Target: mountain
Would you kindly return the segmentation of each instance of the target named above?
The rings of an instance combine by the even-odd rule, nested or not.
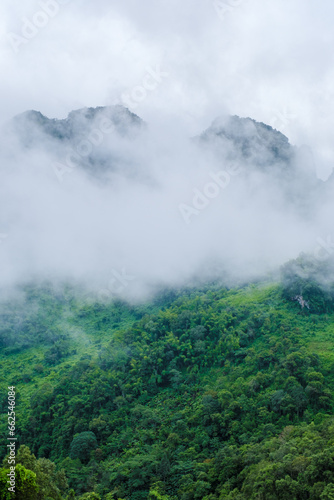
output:
[[[249,184],[249,190],[258,183],[259,175],[264,179],[269,180],[269,184],[275,185],[281,191],[284,202],[304,217],[310,217],[313,212],[318,209],[320,199],[326,192],[324,183],[317,178],[312,152],[306,146],[298,147],[291,145],[287,137],[270,126],[249,118],[241,118],[236,116],[215,119],[211,126],[195,139],[199,146],[214,153],[217,158],[226,158],[227,162],[235,163],[242,166],[244,176]]]
[[[121,105],[114,106],[78,109],[70,112],[67,118],[63,119],[49,119],[41,113],[37,111],[31,110],[16,116],[12,122],[12,128],[19,136],[21,141],[27,147],[34,145],[42,146],[42,141],[47,137],[61,141],[77,141],[83,138],[87,138],[95,128],[100,129],[103,122],[107,123],[104,128],[110,133],[112,129],[121,135],[129,135],[143,126],[143,121],[137,116]]]
[[[136,176],[135,162],[129,151],[129,142],[133,141],[145,128],[144,122],[137,116],[124,107],[118,105],[106,107],[86,108],[71,111],[66,119],[49,119],[40,112],[31,110],[17,116],[10,123],[9,132],[17,137],[21,147],[39,152],[47,152],[54,163],[54,168],[59,178],[69,169],[78,167],[91,175],[92,180],[104,180],[110,172],[120,172],[126,175]]]
[[[97,178],[104,178],[112,172],[133,176],[138,175],[140,170],[135,154],[131,154],[136,139],[140,142],[147,128],[143,120],[122,105],[108,107],[84,108],[70,112],[66,119],[50,119],[36,111],[28,111],[14,118],[10,128],[18,137],[23,147],[54,152],[56,162],[66,168],[78,166]],[[290,144],[288,138],[268,125],[256,121],[250,118],[242,118],[235,115],[216,119],[194,142],[202,151],[208,151],[224,164],[237,163],[243,167],[246,178],[255,173],[259,173],[269,177],[281,191],[286,202],[293,204],[302,213],[308,216],[310,206],[313,206],[323,189],[323,182],[317,179],[312,155],[306,147],[298,148]],[[258,179],[247,179],[256,186]]]
[[[25,499],[136,500],[156,499],[251,500],[261,497],[276,500],[329,499],[334,482],[333,359],[333,336],[334,312],[314,313],[283,297],[281,284],[264,282],[230,290],[212,285],[199,289],[171,290],[156,297],[153,302],[136,307],[119,301],[106,304],[82,299],[74,288],[57,289],[50,285],[26,287],[20,297],[2,304],[0,336],[1,347],[2,413],[7,413],[7,385],[15,385],[18,441],[17,462],[22,478],[17,490],[27,489]],[[5,496],[8,462],[2,447],[3,468],[0,472],[0,496],[4,499],[17,497]],[[2,441],[6,442],[7,426],[4,418],[0,426]]]
[[[217,119],[184,150],[191,157],[184,171],[181,162],[171,166],[173,155],[166,157],[166,143],[153,149],[148,127],[140,118],[121,106],[83,109],[71,112],[65,120],[50,119],[33,110],[12,119],[10,131],[17,138],[8,142],[9,175],[3,191],[14,230],[8,235],[9,245],[0,247],[1,256],[19,255],[14,263],[26,259],[32,268],[33,259],[50,252],[51,262],[66,260],[74,250],[74,258],[66,262],[65,273],[43,274],[43,266],[28,280],[23,276],[18,286],[0,292],[0,354],[1,408],[0,437],[7,444],[9,431],[18,438],[8,453],[6,444],[0,450],[0,500],[287,500],[331,500],[334,496],[334,325],[334,253],[327,240],[313,255],[302,254],[269,275],[248,279],[224,250],[229,245],[231,255],[244,246],[237,262],[248,265],[248,252],[258,260],[289,244],[280,240],[282,234],[298,239],[298,227],[322,220],[331,190],[317,179],[310,149],[293,147],[283,134],[256,120],[234,116]],[[193,263],[188,274],[168,283],[149,283],[156,293],[130,302],[117,292],[139,277],[113,263],[118,255],[148,273],[166,265],[168,254],[185,252],[184,268],[197,249],[205,243],[216,248],[216,261],[199,252],[202,275]],[[194,206],[186,206],[197,219],[192,225],[186,225],[177,212],[179,190],[169,189],[172,178],[185,183],[185,192],[204,179],[201,189],[195,189]],[[95,295],[93,283],[79,285],[81,250],[87,251],[82,266],[85,270],[92,260],[101,260],[101,266],[90,268],[90,280],[95,280],[95,269],[102,270],[105,293]],[[214,186],[214,197],[209,194],[218,171],[232,171],[235,164],[242,172],[225,191]],[[57,183],[50,168],[39,185],[51,158],[60,181],[63,173],[76,167],[84,182]],[[159,162],[160,169],[149,170],[155,182],[147,186],[146,162]],[[15,424],[8,425],[8,402],[15,398]],[[16,477],[16,493],[8,491],[8,478]],[[66,274],[78,263],[78,280]],[[116,191],[130,185],[128,197]],[[106,203],[120,195],[119,205]],[[280,225],[288,225],[292,217],[292,225],[280,233]],[[167,227],[170,219],[176,227],[175,233]],[[98,239],[110,231],[111,239]],[[162,176],[170,167],[174,175]],[[143,196],[131,202],[139,190]],[[223,240],[213,239],[221,231]],[[119,175],[123,182],[112,184]],[[153,246],[162,237],[162,246]]]
[[[244,161],[249,164],[257,165],[269,169],[274,165],[280,164],[283,169],[287,169],[292,162],[296,153],[296,148],[290,145],[288,138],[281,133],[270,126],[256,121],[250,118],[241,118],[237,116],[230,116],[223,118],[219,118],[213,121],[212,125],[200,135],[199,139],[200,143],[211,146],[216,146],[220,149],[227,149],[232,160],[238,159]]]

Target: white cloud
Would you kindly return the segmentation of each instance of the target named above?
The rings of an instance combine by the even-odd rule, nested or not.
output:
[[[26,230],[27,258],[34,259],[34,240],[44,251],[37,255],[47,262],[50,254],[55,262],[65,262],[61,248],[53,256],[52,250],[63,237],[69,254],[68,268],[90,263],[92,239],[100,242],[102,263],[113,244],[100,239],[93,226],[100,209],[119,210],[119,206],[138,206],[136,217],[149,220],[152,208],[147,199],[154,205],[158,217],[142,227],[133,220],[133,212],[125,210],[122,225],[110,216],[120,231],[116,233],[125,244],[116,250],[126,258],[132,245],[138,245],[137,261],[144,254],[150,256],[150,270],[143,266],[143,274],[165,275],[156,251],[168,262],[171,254],[183,255],[181,267],[190,269],[202,254],[194,252],[194,247],[203,245],[193,227],[186,233],[175,207],[188,197],[195,185],[196,177],[187,185],[182,176],[173,170],[172,163],[187,177],[197,157],[184,146],[186,138],[200,133],[218,115],[228,113],[251,117],[278,127],[297,145],[308,144],[312,148],[319,176],[325,178],[331,172],[334,162],[332,143],[332,118],[334,114],[333,85],[333,36],[332,22],[334,5],[327,0],[320,4],[314,0],[270,0],[225,1],[232,7],[222,19],[218,15],[211,0],[178,2],[171,0],[137,2],[72,0],[59,5],[59,12],[15,53],[8,38],[8,33],[21,34],[27,19],[31,21],[42,8],[39,0],[6,0],[0,4],[0,61],[3,76],[0,83],[0,113],[3,122],[26,109],[36,109],[51,117],[63,118],[73,109],[121,102],[122,94],[142,85],[148,68],[160,67],[170,75],[136,106],[135,112],[148,122],[152,134],[151,139],[160,145],[154,152],[149,141],[147,151],[140,150],[141,163],[150,162],[173,172],[164,178],[165,189],[149,198],[144,188],[128,188],[122,193],[116,193],[113,202],[102,197],[94,206],[95,187],[86,191],[93,209],[86,214],[86,222],[80,222],[76,216],[79,206],[84,211],[85,201],[77,190],[85,181],[76,178],[76,186],[71,194],[48,180],[33,180],[27,172],[46,158],[22,157],[26,169],[18,184],[23,190],[15,202],[29,204],[32,195],[35,200],[24,219]],[[32,239],[35,220],[55,228],[53,234],[49,227],[41,238]],[[240,238],[240,247],[247,240],[255,252],[260,239],[253,240],[250,228],[249,233]],[[232,234],[243,211],[231,215],[226,223]],[[202,240],[211,237],[206,222],[210,210],[202,217]],[[83,257],[76,262],[74,239],[79,242]],[[164,243],[160,248],[150,244],[155,234]],[[53,212],[51,200],[59,205],[59,195],[64,207]],[[44,205],[48,207],[44,213],[45,219],[39,219],[39,208]],[[175,275],[181,271],[171,257],[171,268],[175,265]],[[222,244],[212,235],[212,246]],[[294,233],[292,222],[286,234]],[[283,223],[275,213],[276,224]],[[293,243],[290,250],[296,250],[298,245]],[[116,259],[121,268],[124,261]],[[262,200],[270,206],[270,199]],[[69,226],[62,222],[67,217]],[[42,232],[38,222],[37,231]],[[13,186],[7,186],[10,193]]]

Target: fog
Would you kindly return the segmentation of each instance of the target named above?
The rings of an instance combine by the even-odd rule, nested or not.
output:
[[[318,255],[332,253],[333,179],[332,119],[334,111],[333,88],[332,17],[334,6],[329,0],[323,2],[295,0],[225,0],[156,2],[65,0],[4,0],[0,6],[0,64],[3,77],[0,82],[0,263],[0,287],[6,289],[31,280],[73,281],[102,297],[144,298],[159,286],[178,286],[222,277],[223,282],[238,283],[276,273],[280,265],[303,251]],[[252,118],[282,132],[290,140],[250,121],[229,120],[233,115]],[[71,111],[100,106],[108,108],[87,113]],[[34,108],[35,112],[12,121],[13,117]],[[124,106],[139,117],[126,113]]]
[[[32,280],[70,281],[83,284],[99,298],[123,297],[133,299],[145,299],[149,293],[161,286],[184,286],[197,280],[221,279],[229,283],[264,277],[277,271],[279,266],[302,251],[314,252],[318,244],[317,240],[331,224],[330,180],[326,184],[316,178],[312,156],[308,149],[290,146],[285,138],[276,131],[257,125],[251,120],[230,119],[227,115],[220,117],[203,135],[194,137],[177,119],[155,122],[154,127],[141,120],[124,108],[119,106],[94,110],[84,109],[71,114],[67,121],[47,120],[34,112],[6,123],[1,136],[0,234],[1,287],[9,287]]]
[[[331,1],[301,0],[208,0],[202,1],[184,0],[181,4],[175,0],[158,2],[150,0],[144,2],[115,0],[24,0],[2,0],[0,7],[0,64],[2,76],[0,83],[0,121],[9,120],[12,116],[29,109],[35,109],[50,117],[64,118],[73,109],[89,106],[124,104],[124,96],[137,97],[134,110],[148,123],[158,125],[162,118],[182,124],[190,137],[201,132],[214,118],[225,112],[232,115],[248,116],[273,126],[285,133],[295,145],[308,144],[314,153],[318,175],[326,179],[333,168],[332,119],[334,111],[333,88],[333,35],[332,22],[334,5]],[[149,73],[159,67],[164,74],[155,87],[151,83],[146,95],[135,94]]]

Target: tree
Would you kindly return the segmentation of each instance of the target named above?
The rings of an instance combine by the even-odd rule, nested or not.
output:
[[[154,483],[150,489],[148,497],[148,500],[170,500],[169,496],[164,494],[164,484],[160,482],[156,482],[158,483]]]
[[[326,485],[323,491],[320,496],[320,499],[323,500],[334,500],[334,484],[332,483],[328,483],[330,484]]]
[[[94,492],[88,492],[79,497],[78,500],[101,500],[101,496]]]
[[[20,464],[34,473],[36,477],[36,483],[38,487],[38,493],[36,498],[39,500],[44,500],[45,498],[57,500],[61,498],[61,492],[65,491],[68,486],[66,477],[64,471],[57,471],[54,463],[49,460],[44,458],[36,459],[35,455],[31,453],[30,449],[26,445],[21,445],[17,453],[16,462]]]
[[[88,464],[90,457],[90,453],[97,448],[97,441],[96,437],[94,433],[90,431],[86,431],[76,435],[73,440],[70,446],[70,456],[72,459],[79,458],[82,463]]]
[[[0,469],[0,496],[1,500],[38,500],[38,486],[36,482],[36,475],[33,471],[28,470],[23,466],[21,464],[17,464],[15,468],[15,492],[10,492],[8,489],[9,485],[8,480],[9,469]]]

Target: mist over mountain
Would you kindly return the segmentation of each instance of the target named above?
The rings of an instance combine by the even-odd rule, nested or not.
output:
[[[249,179],[254,172],[273,178],[271,179],[281,191],[285,193],[285,201],[293,206],[295,210],[304,211],[304,215],[309,215],[316,208],[318,196],[323,192],[324,183],[316,177],[315,166],[311,151],[305,146],[298,148],[290,144],[288,138],[270,126],[248,118],[241,118],[236,115],[224,118],[216,119],[208,129],[200,135],[199,142],[202,146],[215,151],[217,156],[227,154],[230,159],[243,165],[245,174]],[[253,183],[250,188],[254,187]]]
[[[119,149],[122,139],[135,139],[144,126],[143,120],[122,106],[108,107],[85,108],[72,111],[66,119],[50,119],[37,111],[28,111],[15,117],[10,124],[10,129],[18,138],[20,144],[29,150],[36,149],[42,151],[52,150],[56,158],[64,163],[64,169],[73,168],[77,165],[99,178],[106,171],[116,171],[122,165],[123,174],[128,160],[127,152]],[[107,144],[106,136],[116,136],[111,144]]]
[[[71,111],[66,119],[49,119],[38,111],[31,110],[21,114],[13,118],[12,123],[13,128],[18,134],[23,144],[27,147],[37,144],[41,134],[60,141],[78,141],[81,137],[85,138],[90,135],[95,126],[101,126],[101,121],[111,121],[104,126],[115,127],[120,135],[125,135],[139,128],[143,125],[143,121],[136,115],[132,113],[126,108],[122,106],[107,107],[85,108]]]
[[[296,148],[290,145],[288,138],[278,131],[269,126],[249,118],[241,118],[237,116],[230,116],[216,119],[208,129],[201,134],[200,139],[202,143],[215,144],[222,149],[228,149],[230,154],[233,159],[237,157],[243,160],[268,169],[275,165],[279,165],[282,170],[287,170],[292,161]]]
[[[0,251],[3,264],[2,286],[44,276],[59,280],[84,280],[92,289],[139,298],[160,285],[180,286],[194,279],[205,280],[220,276],[244,280],[268,273],[303,251],[312,251],[330,212],[330,188],[317,178],[311,152],[307,147],[298,148],[290,144],[288,138],[268,125],[236,116],[227,116],[216,119],[203,133],[192,139],[179,133],[178,127],[165,126],[163,122],[152,127],[126,108],[119,106],[85,108],[73,111],[64,119],[50,119],[37,111],[29,111],[14,118],[5,129],[2,136],[1,232],[3,236]]]

